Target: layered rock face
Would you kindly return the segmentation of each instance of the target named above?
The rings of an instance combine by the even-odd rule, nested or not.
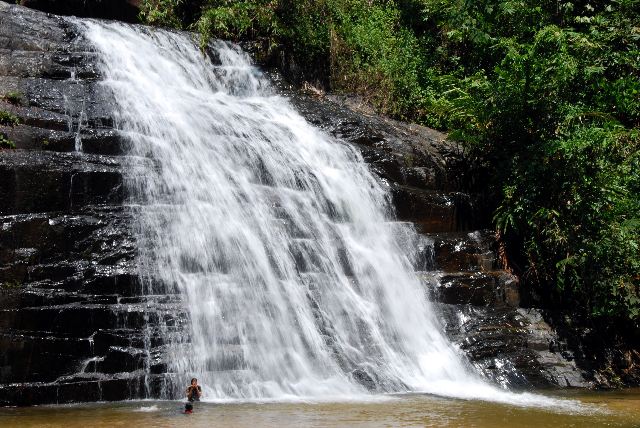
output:
[[[0,133],[16,143],[17,150],[0,150],[0,403],[14,405],[121,399],[155,396],[163,379],[163,335],[153,327],[158,323],[173,326],[179,335],[184,318],[174,319],[180,299],[171,295],[147,295],[136,271],[137,246],[132,229],[135,208],[125,205],[127,194],[122,182],[127,170],[126,142],[113,127],[110,95],[100,87],[95,54],[69,20],[0,2],[0,98],[12,92],[20,97],[0,100],[0,109],[20,118],[18,126],[0,126]],[[407,245],[419,245],[422,256],[416,268],[439,305],[442,322],[449,335],[486,376],[506,386],[587,385],[571,356],[537,311],[520,309],[517,279],[497,266],[494,234],[482,228],[486,223],[473,196],[459,191],[460,171],[455,169],[458,150],[437,132],[363,114],[346,107],[342,100],[312,97],[282,88],[310,122],[359,147],[368,163],[390,187],[399,220],[415,223],[425,240]]]
[[[114,130],[109,111],[110,99],[100,88],[95,67],[95,56],[67,20],[0,1],[0,109],[19,117],[19,126],[0,126],[0,132],[16,144],[17,150],[0,150],[0,402],[4,404],[29,404],[123,398],[141,396],[143,329],[155,314],[144,313],[139,304],[142,298],[135,266],[136,247],[130,228],[131,210],[124,210],[122,141]],[[1,97],[13,93],[10,101]]]

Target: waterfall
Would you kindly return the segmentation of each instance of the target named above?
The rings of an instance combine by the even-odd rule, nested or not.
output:
[[[353,397],[366,394],[423,391],[467,397],[499,393],[478,380],[443,334],[425,289],[412,269],[417,235],[410,224],[395,222],[388,189],[369,170],[358,151],[307,123],[283,96],[279,96],[239,47],[218,40],[204,56],[192,35],[123,24],[83,20],[81,28],[100,54],[103,83],[114,95],[116,125],[130,142],[126,182],[136,216],[136,231],[140,249],[140,274],[152,294],[176,296],[175,317],[164,323],[167,369],[180,392],[191,376],[199,378],[208,399],[269,399]]]

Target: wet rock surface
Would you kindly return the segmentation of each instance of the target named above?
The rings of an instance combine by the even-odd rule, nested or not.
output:
[[[440,312],[448,335],[465,353],[473,366],[486,376],[502,386],[514,389],[542,388],[554,386],[569,387],[593,387],[592,383],[586,379],[586,374],[577,366],[575,358],[565,342],[560,340],[557,334],[544,320],[540,310],[507,307],[447,304],[440,306]]]
[[[17,149],[42,150],[69,152],[81,148],[84,153],[112,155],[122,153],[122,139],[113,128],[110,106],[112,99],[99,83],[95,54],[90,46],[81,38],[72,22],[62,17],[40,13],[0,1],[0,110],[8,112],[18,118],[19,124],[15,126],[0,126],[0,132],[16,144]],[[14,96],[10,99],[6,98],[9,94]]]
[[[120,204],[123,199],[122,177],[119,164],[117,159],[96,156],[61,153],[51,153],[32,151],[10,150],[3,153],[0,159],[0,181],[2,181],[3,191],[0,195],[0,214],[15,214],[52,211],[67,211],[81,208],[86,205],[95,204]]]
[[[0,1],[0,110],[11,112],[20,120],[18,126],[0,127],[0,133],[14,142],[18,149],[0,151],[0,404],[13,405],[123,399],[144,396],[159,390],[157,376],[149,373],[153,357],[159,358],[163,336],[154,326],[180,323],[169,319],[177,313],[175,296],[149,296],[144,292],[137,273],[136,246],[131,229],[133,210],[124,206],[123,167],[123,139],[113,127],[109,96],[100,88],[93,50],[81,38],[70,21]],[[30,2],[46,8],[92,6],[88,2]],[[9,103],[6,94],[14,94]]]
[[[0,404],[19,405],[125,399],[159,395],[162,384],[172,377],[166,373],[165,338],[182,333],[185,320],[179,296],[150,294],[150,284],[140,282],[136,268],[137,245],[131,228],[135,209],[123,205],[127,196],[122,182],[128,164],[125,139],[113,128],[109,95],[100,88],[95,55],[69,20],[0,2],[0,98],[11,91],[21,95],[18,103],[0,100],[0,108],[19,117],[19,125],[0,128],[0,132],[15,142],[18,150],[0,150],[0,375]],[[354,144],[390,189],[398,220],[413,222],[423,234],[418,242],[406,242],[417,249],[415,265],[432,300],[439,302],[439,313],[449,335],[480,371],[501,384],[518,387],[563,385],[587,386],[570,353],[536,311],[520,310],[517,279],[497,267],[494,238],[474,196],[460,191],[464,175],[455,169],[461,153],[439,132],[357,112],[343,99],[313,97],[278,83],[280,89],[309,121],[347,143]],[[38,8],[62,13],[63,2],[40,1]],[[367,372],[354,371],[353,378],[366,386],[374,382]],[[229,344],[229,367],[238,366],[234,344]],[[78,7],[79,2],[68,2],[67,7]]]

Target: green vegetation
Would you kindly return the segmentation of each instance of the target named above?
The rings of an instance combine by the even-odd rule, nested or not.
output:
[[[297,62],[324,75],[332,90],[358,93],[386,114],[451,132],[451,137],[464,142],[468,156],[490,178],[486,185],[489,199],[494,200],[496,227],[502,231],[514,262],[525,281],[536,286],[547,302],[587,313],[594,318],[628,322],[638,326],[640,314],[640,0],[571,1],[479,0],[474,2],[450,0],[200,0],[144,0],[142,14],[149,23],[195,29],[202,34],[204,43],[213,36],[235,39],[249,38],[266,41],[269,47],[283,49]]]
[[[22,96],[19,92],[12,91],[5,94],[2,98],[7,102],[14,105],[20,105],[22,102],[23,97]]]
[[[181,0],[143,0],[140,5],[141,11],[141,15],[146,23],[153,25],[169,26],[172,27],[181,28],[181,23],[176,14],[176,8],[184,2]]]
[[[0,109],[0,126],[8,126],[12,127],[19,124],[20,122],[19,118],[11,113]],[[4,134],[0,132],[0,149],[15,149],[16,147],[14,143]]]
[[[14,126],[19,124],[19,118],[13,114],[9,112],[2,110],[0,110],[0,126]]]
[[[0,289],[9,290],[18,288],[22,285],[17,281],[11,280],[3,282],[0,282]]]
[[[0,133],[0,149],[15,149],[16,147],[14,143],[4,135],[5,134]]]

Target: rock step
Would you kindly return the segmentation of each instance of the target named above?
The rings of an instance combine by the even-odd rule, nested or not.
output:
[[[76,152],[76,138],[79,138],[83,154],[113,155],[124,155],[126,146],[125,139],[116,131],[112,129],[92,129],[82,130],[78,133],[64,130],[53,130],[27,125],[20,125],[13,127],[5,127],[2,131],[6,136],[10,140],[15,144],[17,149],[36,150],[60,152]]]
[[[58,51],[39,51],[19,49],[8,50],[0,44],[0,76],[5,77],[34,78],[45,78],[55,80],[63,80],[68,79],[75,80],[94,79],[98,77],[97,62],[97,53],[89,51],[66,52]],[[0,36],[4,33],[0,29]]]
[[[90,295],[64,291],[53,289],[45,290],[33,289],[29,287],[23,287],[20,293],[14,293],[8,292],[0,294],[0,306],[5,309],[19,309],[25,307],[34,307],[53,306],[73,304],[115,304],[119,303],[119,299],[117,295]]]
[[[22,144],[26,144],[21,134],[26,132],[27,128],[34,128],[31,134],[35,141],[31,142],[31,147],[37,147],[39,143],[41,148],[44,141],[40,139],[45,137],[47,131],[51,132],[53,131],[68,132],[70,123],[70,118],[67,114],[50,111],[35,107],[25,107],[21,105],[16,105],[0,100],[0,109],[7,111],[19,118],[19,125],[12,127],[2,126],[2,132],[8,134],[14,129],[21,127],[26,127],[25,131],[11,134],[13,136],[19,138]],[[16,92],[20,95],[20,92],[9,90],[0,86],[0,93]],[[6,83],[2,78],[0,82]]]
[[[490,271],[497,268],[497,259],[495,249],[497,245],[494,232],[490,230],[478,230],[469,232],[448,232],[420,234],[417,239],[410,241],[410,237],[398,237],[405,247],[414,249],[413,256],[413,264],[416,271],[468,272],[475,271]]]
[[[60,211],[76,211],[87,205],[104,204],[122,204],[124,193],[119,161],[112,157],[71,153],[42,152],[17,150],[0,151],[0,215]]]
[[[101,330],[87,338],[57,337],[41,331],[40,336],[28,331],[16,331],[0,333],[0,341],[4,354],[0,362],[0,383],[43,381],[48,382],[71,376],[84,376],[88,374],[108,374],[130,372],[144,369],[156,374],[165,372],[167,367],[167,355],[164,341],[168,338],[175,337],[180,333],[174,328],[161,334],[159,330]]]
[[[0,383],[39,381],[52,381],[62,375],[75,372],[79,361],[91,355],[90,341],[83,338],[59,337],[42,334],[34,336],[32,331],[0,331],[0,347],[3,351],[0,355]]]
[[[109,305],[119,304],[140,305],[151,307],[165,307],[162,305],[182,305],[182,300],[180,295],[151,295],[127,297],[116,294],[86,294],[78,292],[73,292],[57,289],[42,289],[31,287],[22,287],[19,292],[11,292],[10,290],[0,295],[0,307],[7,309],[17,309],[29,307],[57,306],[70,304]]]
[[[66,119],[67,127],[57,129],[64,130],[69,130],[69,123],[74,131],[80,127],[87,128],[113,128],[113,120],[110,105],[111,97],[97,81],[68,79],[60,80],[36,77],[8,77],[0,78],[0,94],[15,92],[20,94],[28,107],[24,107],[19,104],[13,107],[2,107],[10,110],[21,119],[25,114],[35,119],[42,110],[64,116]],[[25,124],[32,124],[32,122],[25,120]]]
[[[103,329],[99,330],[89,337],[92,348],[92,356],[97,356],[104,355],[110,347],[131,347],[144,349],[147,345],[153,350],[164,346],[168,343],[177,343],[184,338],[184,331],[181,325],[166,326],[168,325],[158,326],[148,325],[143,329],[129,329],[121,328]]]
[[[148,353],[144,347],[118,346],[111,346],[99,357],[88,358],[81,365],[82,373],[102,373],[109,374],[139,370],[147,370],[153,374],[159,374],[166,373],[169,369],[167,345],[152,348]],[[204,361],[203,370],[219,372],[224,371],[248,370],[242,347],[237,345],[228,345],[212,350],[212,354]],[[188,342],[181,346],[172,344],[172,354],[182,347],[185,353],[190,352],[191,346]]]
[[[92,358],[85,362],[83,369],[83,373],[88,374],[93,373],[108,374],[112,374],[130,372],[134,372],[140,370],[146,370],[148,360],[150,356],[145,349],[132,347],[111,346],[107,350],[103,357],[97,358]]]
[[[4,373],[0,378],[4,383],[42,381],[49,382],[71,376],[98,375],[130,372],[151,369],[156,373],[161,372],[156,367],[166,367],[165,363],[156,363],[155,366],[146,363],[153,360],[153,350],[150,356],[146,350],[138,348],[113,347],[108,349],[104,356],[98,357],[88,357],[84,358],[68,351],[54,352],[47,348],[44,352],[36,352],[32,349],[20,352],[10,345],[7,350],[8,358],[27,355],[28,360],[19,358],[17,363],[3,367]]]
[[[176,328],[167,330],[134,330],[130,329],[110,330],[101,330],[87,338],[58,337],[42,332],[38,335],[25,331],[0,332],[0,343],[3,348],[6,361],[0,360],[0,383],[42,381],[47,382],[74,377],[99,376],[106,374],[133,372],[143,369],[155,374],[164,373],[167,369],[167,348],[164,343],[167,338],[175,338],[180,334]],[[226,346],[222,355],[225,359],[215,367],[221,368],[241,365],[242,354],[233,346]]]
[[[495,269],[497,264],[496,250],[497,246],[495,232],[488,229],[469,232],[457,232],[425,234],[424,236],[433,243],[433,269],[446,272],[483,271],[490,271]]]
[[[141,305],[121,304],[106,305],[94,304],[71,304],[67,305],[40,307],[29,307],[17,309],[0,309],[0,331],[12,329],[37,332],[50,332],[55,335],[62,333],[71,337],[87,337],[102,329],[124,328],[131,329],[143,329],[149,325],[167,325],[171,326],[184,324],[186,318],[186,314],[180,305],[158,305],[152,308]]]
[[[19,124],[15,126],[0,126],[0,130],[9,139],[14,142],[18,149],[39,150],[66,152],[72,152],[76,150],[76,137],[80,140],[82,153],[109,155],[121,155],[125,153],[127,147],[126,138],[118,131],[112,128],[112,119],[105,117],[86,118],[86,112],[80,111],[75,113],[68,111],[71,107],[64,107],[63,111],[49,110],[31,105],[27,107],[11,104],[0,99],[0,110],[7,111],[19,118]]]
[[[56,333],[45,331],[11,330],[0,331],[0,344],[4,352],[0,357],[0,383],[25,382],[38,380],[50,381],[75,373],[92,372],[113,373],[137,370],[148,366],[151,372],[159,373],[166,368],[166,340],[176,342],[182,335],[182,328],[173,326],[160,328],[112,329],[99,330],[88,337],[71,337],[64,332]],[[149,354],[146,350],[148,345]]]
[[[422,233],[453,232],[475,230],[482,225],[475,219],[479,217],[473,199],[468,194],[457,192],[446,192],[430,190],[401,185],[395,185],[390,188],[397,218],[402,221],[409,221],[415,224],[416,228]]]
[[[58,263],[68,259],[71,265],[74,260],[83,260],[103,264],[125,262],[133,259],[135,254],[135,245],[130,230],[131,212],[120,206],[85,206],[81,213],[71,214],[62,214],[58,212],[0,216],[0,265],[9,266],[13,264],[31,266],[38,264]]]
[[[119,401],[127,399],[135,399],[144,398],[148,395],[159,397],[166,377],[149,375],[139,371],[125,374],[121,373],[108,376],[104,375],[97,379],[77,377],[55,382],[33,382],[6,384],[0,385],[0,405],[9,405],[13,406],[34,405],[49,403],[62,404],[77,402],[100,401]]]
[[[93,294],[97,296],[103,296],[135,297],[145,294],[145,289],[133,266],[129,264],[110,266],[92,265],[85,262],[78,262],[72,263],[62,262],[57,264],[27,266],[14,264],[9,266],[0,267],[0,288],[5,302],[9,302],[17,296],[24,292],[28,293],[39,290],[46,290],[85,294]]]
[[[19,342],[34,347],[51,347],[52,352],[58,351],[73,355],[87,357],[104,355],[110,346],[143,348],[148,345],[152,348],[164,346],[168,342],[176,342],[184,336],[182,328],[178,326],[147,326],[143,329],[135,328],[117,328],[101,329],[88,336],[75,337],[64,332],[54,333],[50,331],[39,331],[8,329],[0,330],[0,336],[3,340]]]
[[[59,263],[31,265],[26,261],[20,261],[0,267],[0,279],[6,284],[4,288],[10,288],[22,287],[29,283],[38,288],[60,289],[65,290],[79,287],[83,277],[83,270],[90,267],[89,262],[83,261],[72,263],[64,261]]]
[[[430,298],[435,301],[448,304],[466,304],[476,306],[488,306],[499,307],[504,306],[517,307],[519,303],[518,279],[504,270],[484,272],[458,272],[454,273],[440,272],[420,272],[419,275],[421,280],[429,290]]]

